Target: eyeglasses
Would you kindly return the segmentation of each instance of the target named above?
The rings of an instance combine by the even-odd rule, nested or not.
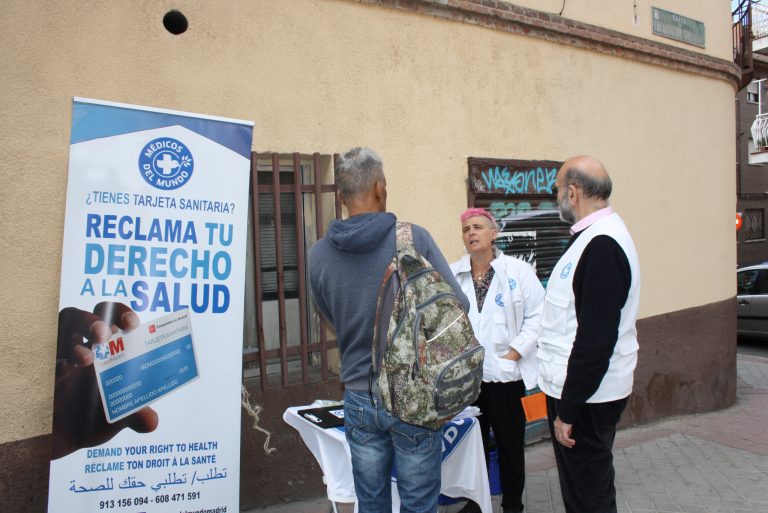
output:
[[[565,190],[571,185],[576,188],[581,188],[581,186],[577,184],[571,184],[560,187],[555,184],[554,183],[551,187],[552,193],[555,195],[557,195],[561,188]]]

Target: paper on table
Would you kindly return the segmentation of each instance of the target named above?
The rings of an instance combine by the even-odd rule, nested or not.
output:
[[[455,416],[454,416],[453,420],[459,420],[467,418],[476,417],[482,413],[478,407],[470,405],[460,412]]]

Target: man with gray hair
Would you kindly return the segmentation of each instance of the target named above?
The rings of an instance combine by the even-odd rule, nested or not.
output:
[[[631,393],[639,346],[635,324],[639,305],[640,275],[638,256],[632,239],[623,221],[609,206],[612,183],[603,165],[593,157],[582,156],[568,159],[556,176],[556,193],[561,220],[571,224],[572,237],[565,252],[554,268],[548,282],[538,344],[539,386],[547,397],[548,419],[566,513],[615,513],[617,509],[615,494],[612,449],[617,424]]]
[[[375,152],[366,148],[353,148],[340,156],[335,166],[335,179],[340,200],[347,210],[348,218],[331,222],[326,236],[313,246],[309,254],[309,274],[312,296],[319,311],[334,327],[341,356],[341,381],[344,385],[345,434],[350,448],[358,510],[362,513],[387,513],[391,511],[391,476],[394,465],[402,513],[435,513],[440,489],[442,432],[408,424],[387,412],[375,386],[377,378],[372,369],[372,345],[379,289],[388,266],[396,254],[396,216],[386,211],[387,189],[381,160]],[[444,257],[427,231],[413,224],[414,245],[451,286],[467,310],[468,301],[456,282]],[[382,337],[377,347],[385,348],[388,323],[394,300],[395,280],[383,302],[379,330]]]

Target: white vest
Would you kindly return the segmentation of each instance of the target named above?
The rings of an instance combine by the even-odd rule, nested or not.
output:
[[[556,264],[548,281],[538,349],[539,369],[539,387],[549,396],[560,399],[566,376],[568,360],[571,353],[578,325],[575,308],[575,297],[573,291],[573,277],[582,254],[589,242],[598,235],[607,235],[614,239],[623,250],[628,260],[631,272],[631,282],[626,302],[621,311],[617,342],[607,370],[597,391],[588,399],[587,403],[603,403],[627,397],[632,391],[634,370],[637,362],[638,343],[635,323],[639,304],[640,282],[639,261],[633,241],[625,225],[618,215],[614,213],[595,222],[583,231]]]

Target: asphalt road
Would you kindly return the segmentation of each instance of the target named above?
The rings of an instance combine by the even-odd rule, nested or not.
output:
[[[768,340],[752,340],[739,338],[737,348],[737,353],[741,354],[757,356],[768,357]]]

